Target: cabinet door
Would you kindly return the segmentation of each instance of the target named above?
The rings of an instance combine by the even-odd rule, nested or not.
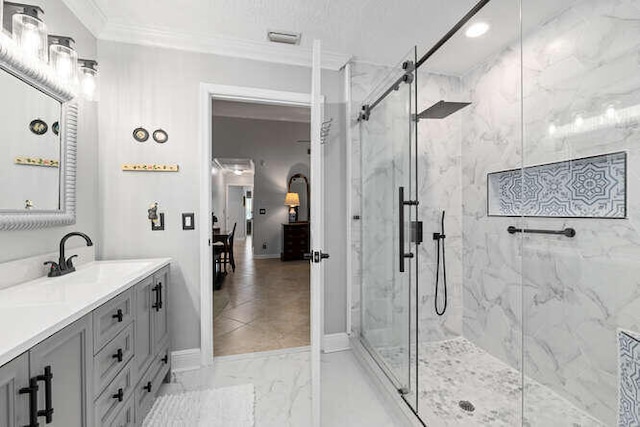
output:
[[[135,351],[134,364],[135,378],[139,378],[143,374],[150,364],[154,357],[152,325],[153,319],[152,310],[151,306],[154,295],[153,289],[155,285],[153,277],[149,277],[136,285],[134,289],[135,319]]]
[[[154,353],[160,350],[161,342],[167,337],[168,331],[168,317],[167,313],[168,303],[167,299],[168,290],[169,268],[166,267],[154,274],[154,291],[152,295],[153,332],[154,345],[153,349]]]
[[[32,377],[51,374],[50,381],[39,381],[38,404],[38,410],[51,410],[49,419],[42,416],[39,420],[41,425],[46,425],[50,427],[91,427],[93,418],[93,368],[92,315],[87,315],[34,347],[30,351],[30,373]]]
[[[21,427],[29,424],[28,412],[29,410],[29,395],[20,393],[21,388],[26,388],[29,384],[29,377],[28,352],[0,367],[0,427]]]

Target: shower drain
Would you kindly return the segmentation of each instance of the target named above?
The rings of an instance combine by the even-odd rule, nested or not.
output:
[[[475,409],[475,407],[470,401],[462,400],[460,401],[459,402],[459,407],[465,411],[468,412],[473,412]]]

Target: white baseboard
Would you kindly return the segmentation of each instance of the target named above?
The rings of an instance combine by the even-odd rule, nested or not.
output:
[[[349,337],[347,333],[337,333],[335,334],[330,334],[324,335],[323,340],[323,353],[329,353],[344,351],[350,349],[350,342]]]
[[[253,257],[253,259],[278,259],[280,258],[280,254],[254,254]]]
[[[185,350],[175,351],[171,353],[171,366],[173,372],[179,372],[193,370],[201,368],[201,354],[199,348]]]

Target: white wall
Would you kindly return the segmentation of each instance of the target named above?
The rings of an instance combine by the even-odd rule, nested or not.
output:
[[[183,212],[196,212],[199,205],[198,89],[201,82],[309,93],[311,71],[306,68],[166,49],[100,41],[98,45],[102,88],[100,106],[100,180],[101,208],[104,217],[102,257],[108,258],[170,256],[174,258],[171,276],[171,329],[174,350],[199,347],[200,326],[199,237],[203,230],[181,231],[179,215]],[[344,331],[344,269],[331,271],[332,286],[327,290],[326,332]],[[122,162],[179,163],[180,173],[124,173],[119,170]],[[131,136],[133,129],[141,124],[151,130],[161,127],[169,132],[169,141],[163,145],[148,142],[143,144],[134,142]],[[160,202],[160,211],[166,214],[166,231],[152,233],[146,214],[147,206],[154,201]],[[327,100],[339,101],[341,97],[339,72],[323,71]],[[343,186],[335,190],[338,194],[344,190]],[[344,247],[347,242],[334,244]],[[334,299],[343,302],[341,307]],[[333,168],[342,167],[337,162]]]
[[[97,172],[98,165],[97,156],[98,147],[97,104],[80,101],[79,106],[77,190],[77,220],[75,225],[37,230],[0,232],[0,262],[28,257],[56,251],[61,237],[69,231],[80,230],[91,236],[98,247],[101,245],[99,233],[98,187]],[[83,58],[96,58],[96,40],[60,0],[48,0],[45,5],[46,21],[50,33],[68,35],[76,39],[79,56]],[[69,240],[69,247],[77,247],[85,243],[82,241]]]
[[[282,249],[282,223],[288,223],[288,208],[284,203],[289,178],[298,172],[310,177],[309,164],[308,145],[296,141],[309,139],[310,127],[308,123],[263,120],[223,117],[214,117],[213,126],[213,149],[214,157],[225,158],[248,158],[253,160],[255,164],[254,193],[254,227],[253,232],[254,254],[279,256]],[[260,215],[260,209],[266,209],[266,214]],[[263,248],[264,243],[267,247]]]

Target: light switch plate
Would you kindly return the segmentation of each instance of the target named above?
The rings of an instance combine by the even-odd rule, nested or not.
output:
[[[183,213],[182,216],[182,226],[183,230],[195,230],[195,214],[193,213]]]

